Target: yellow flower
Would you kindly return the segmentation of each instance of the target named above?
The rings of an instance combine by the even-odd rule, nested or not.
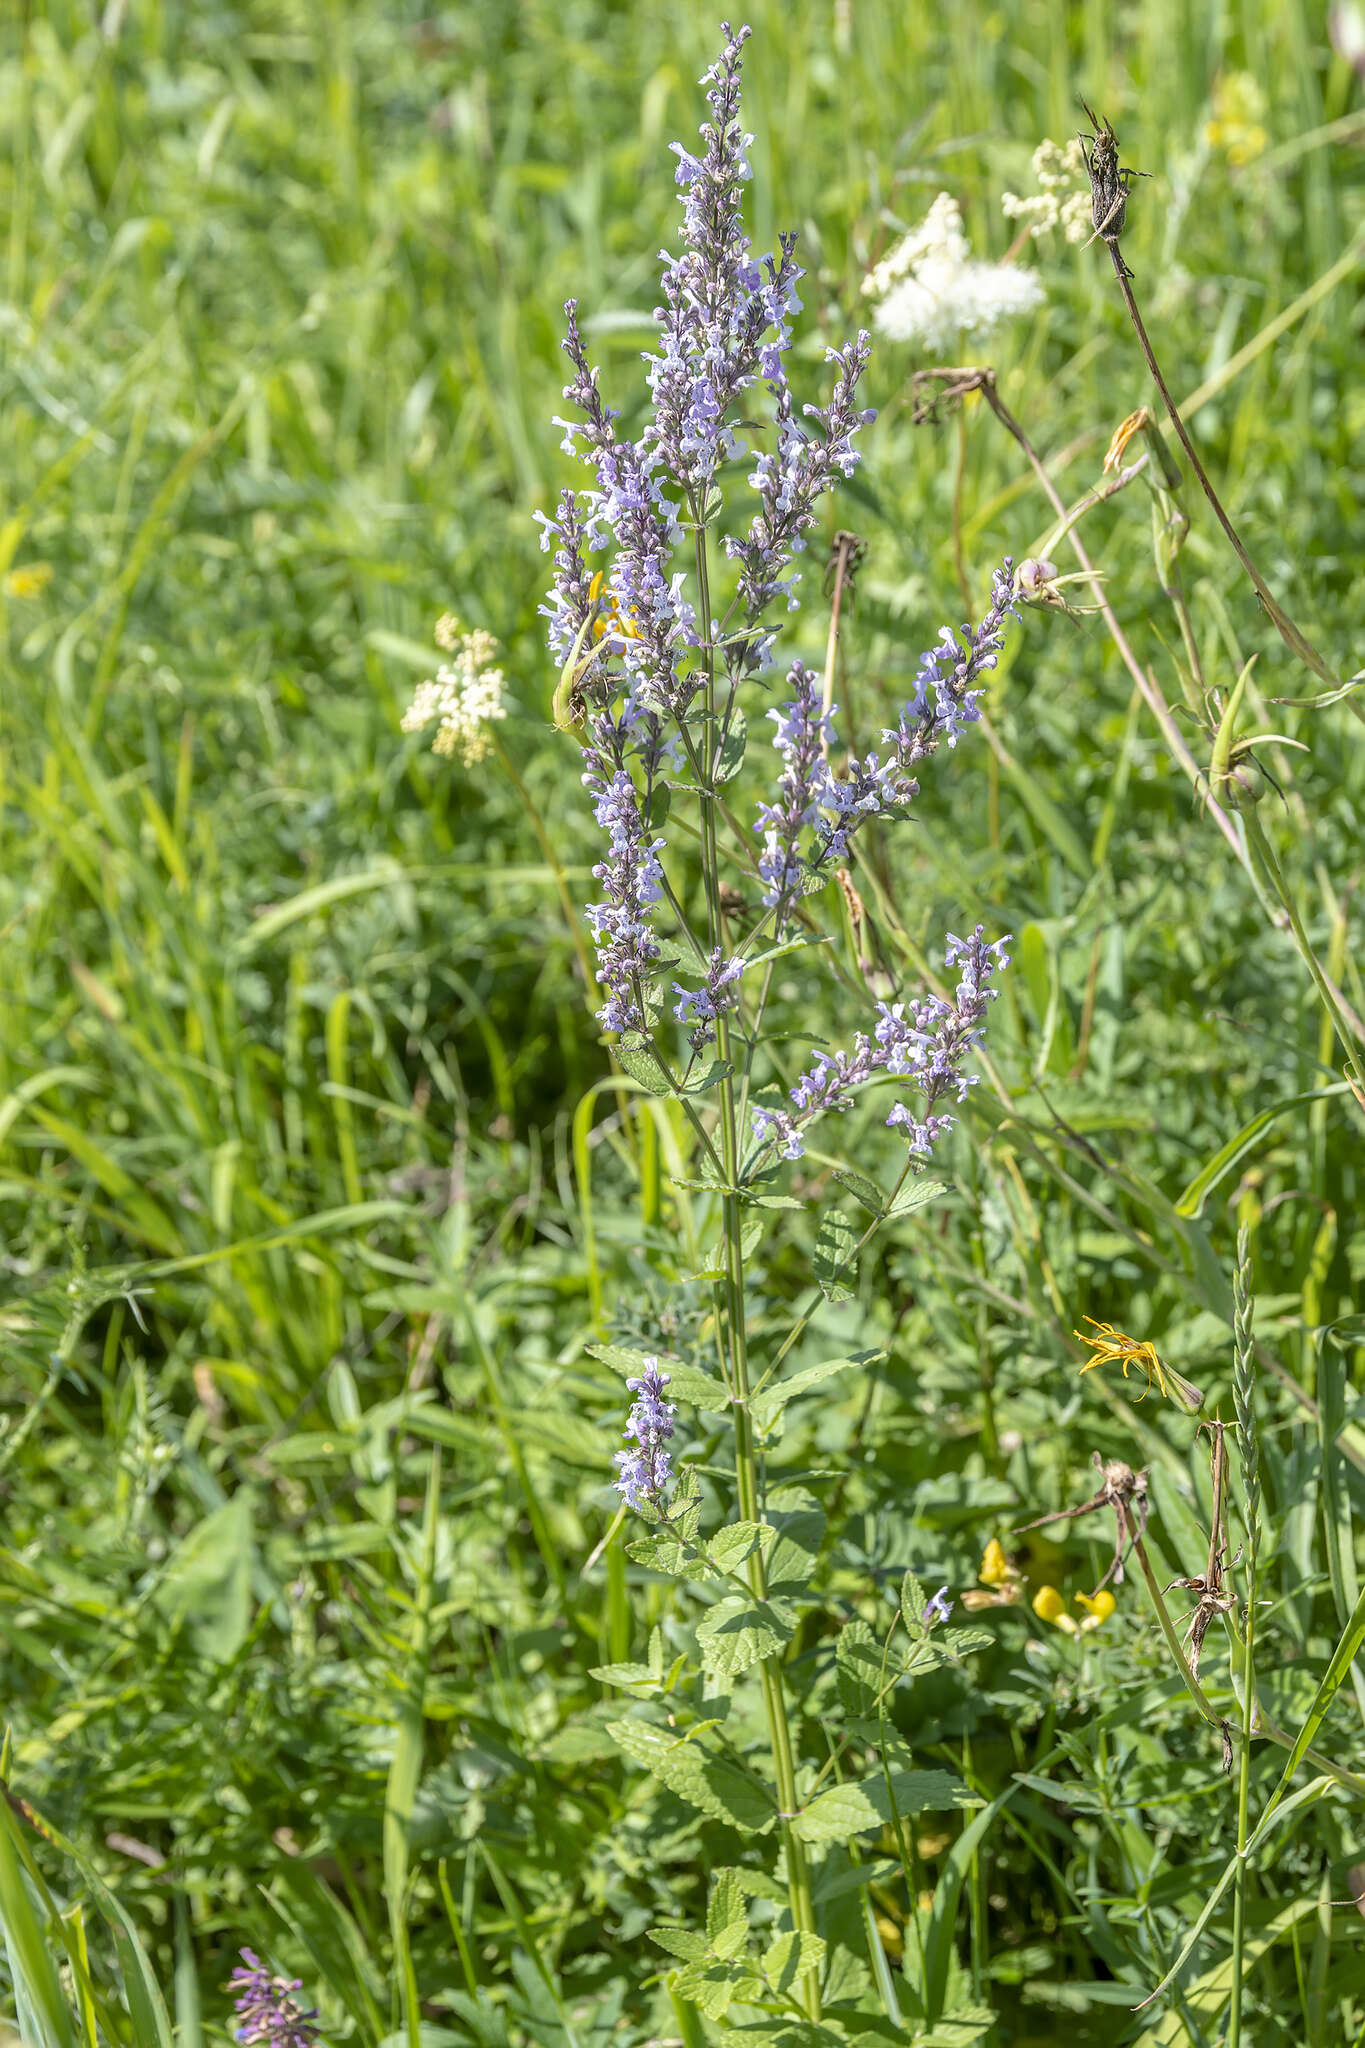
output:
[[[1094,1595],[1078,1594],[1074,1596],[1075,1602],[1085,1610],[1085,1617],[1080,1624],[1081,1631],[1087,1631],[1099,1627],[1116,1612],[1116,1602],[1112,1593],[1105,1588]]]
[[[1212,117],[1205,127],[1205,138],[1211,147],[1223,150],[1232,165],[1241,166],[1251,162],[1265,150],[1269,138],[1262,121],[1266,111],[1265,97],[1255,78],[1245,72],[1234,72],[1219,79],[1212,95]]]
[[[1150,410],[1145,406],[1129,414],[1115,431],[1102,466],[1102,474],[1118,473],[1128,444],[1135,434],[1150,425],[1152,418]]]
[[[1031,1603],[1034,1613],[1041,1619],[1069,1634],[1077,1634],[1077,1624],[1066,1612],[1065,1603],[1059,1591],[1054,1586],[1046,1585],[1038,1590]]]
[[[7,573],[2,580],[5,597],[24,599],[37,597],[49,586],[55,572],[52,563],[45,561],[38,561],[18,566]]]
[[[622,607],[616,592],[608,588],[604,591],[604,575],[599,570],[592,579],[589,592],[590,600],[601,609],[593,624],[593,638],[600,641],[609,634],[630,639],[639,639],[641,635],[638,623],[632,610]]]
[[[991,1538],[986,1547],[978,1575],[981,1584],[993,1587],[1003,1585],[1011,1576],[1010,1569],[1003,1547],[997,1538]]]
[[[1195,1413],[1203,1404],[1204,1394],[1160,1359],[1153,1344],[1148,1341],[1135,1339],[1106,1322],[1098,1322],[1087,1315],[1086,1320],[1097,1333],[1094,1337],[1073,1329],[1078,1341],[1091,1347],[1095,1354],[1079,1368],[1082,1375],[1102,1363],[1120,1362],[1126,1380],[1130,1364],[1146,1374],[1146,1387],[1139,1401],[1145,1398],[1154,1381],[1161,1396],[1172,1398],[1188,1413]]]
[[[1079,1623],[1066,1611],[1066,1603],[1057,1588],[1046,1584],[1037,1591],[1032,1602],[1033,1610],[1037,1616],[1070,1636],[1089,1632],[1103,1625],[1116,1611],[1116,1602],[1112,1593],[1105,1588],[1094,1595],[1076,1594],[1073,1601],[1084,1610],[1084,1617]]]

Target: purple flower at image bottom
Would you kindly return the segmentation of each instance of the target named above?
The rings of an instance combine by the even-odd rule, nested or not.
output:
[[[301,1979],[290,1980],[270,1972],[251,1948],[240,1949],[242,1963],[233,1972],[227,1988],[235,1994],[236,2040],[247,2048],[313,2048],[320,2038],[314,2022],[318,2016],[315,2009],[304,2009],[295,1995],[302,1990]]]

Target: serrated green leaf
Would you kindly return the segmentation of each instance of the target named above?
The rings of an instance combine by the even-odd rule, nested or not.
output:
[[[825,1528],[825,1513],[804,1489],[788,1488],[772,1495],[768,1518],[775,1531],[772,1547],[767,1558],[769,1593],[798,1592],[808,1585],[814,1573]]]
[[[805,1842],[848,1841],[861,1832],[887,1825],[892,1816],[886,1777],[879,1771],[858,1783],[835,1787],[815,1797],[796,1819],[793,1830]],[[904,1815],[980,1806],[981,1802],[961,1780],[943,1771],[894,1771],[891,1780],[898,1811]]]
[[[910,1179],[901,1187],[887,1208],[887,1218],[897,1218],[914,1212],[928,1205],[942,1196],[952,1192],[950,1184],[939,1180]]]
[[[872,1214],[881,1216],[885,1198],[882,1191],[874,1182],[847,1166],[842,1166],[834,1170],[833,1178],[846,1188],[862,1206]]]
[[[677,1093],[669,1070],[658,1054],[645,1045],[619,1041],[613,1048],[613,1055],[621,1067],[648,1094],[658,1097],[667,1097]]]
[[[789,1992],[800,1978],[823,1967],[827,1947],[821,1937],[805,1931],[786,1931],[778,1935],[765,1951],[762,1961],[763,1972],[772,1987],[782,1993]]]
[[[840,1699],[847,1713],[857,1716],[871,1714],[882,1678],[882,1653],[869,1625],[856,1618],[845,1624],[836,1641],[836,1684]]]
[[[814,1275],[827,1300],[834,1302],[850,1299],[853,1291],[843,1275],[852,1257],[858,1237],[846,1215],[841,1210],[829,1209],[822,1216],[813,1258]]]
[[[662,1675],[649,1666],[636,1663],[618,1663],[593,1668],[588,1672],[591,1678],[601,1683],[619,1686],[647,1684],[656,1685]]]
[[[708,1548],[713,1561],[724,1571],[733,1571],[748,1558],[770,1534],[766,1526],[746,1521],[741,1521],[721,1527],[709,1540]]]
[[[832,1359],[805,1368],[778,1382],[753,1399],[750,1405],[756,1426],[762,1431],[767,1431],[788,1403],[838,1374],[855,1367],[866,1368],[886,1358],[885,1351],[864,1351]]]
[[[777,1652],[791,1639],[795,1623],[771,1602],[755,1603],[745,1595],[733,1594],[715,1603],[697,1626],[696,1637],[706,1670],[731,1679]]]
[[[657,1780],[682,1799],[716,1819],[725,1821],[746,1833],[763,1833],[771,1826],[775,1815],[774,1804],[761,1787],[730,1761],[702,1749],[698,1743],[680,1738],[640,1719],[609,1723],[607,1732],[627,1756],[647,1769]]]
[[[690,1077],[683,1085],[680,1092],[688,1097],[704,1094],[720,1086],[723,1081],[732,1075],[733,1067],[727,1062],[713,1058],[704,1070]]]
[[[688,1961],[705,1959],[709,1953],[709,1943],[706,1935],[684,1927],[662,1924],[651,1927],[648,1931],[649,1938],[668,1953]]]
[[[927,1597],[921,1584],[912,1571],[907,1570],[903,1577],[900,1593],[900,1606],[905,1625],[912,1632],[922,1630],[927,1602]]]
[[[714,780],[718,785],[727,782],[739,773],[744,761],[747,738],[747,725],[743,708],[737,702],[731,706],[727,727],[723,736],[715,771]]]
[[[714,1946],[728,1931],[739,1928],[742,1941],[747,1935],[747,1912],[744,1894],[739,1883],[737,1873],[731,1868],[716,1873],[713,1879],[707,1909],[707,1935]]]

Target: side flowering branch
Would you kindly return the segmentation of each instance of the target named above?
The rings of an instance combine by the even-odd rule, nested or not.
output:
[[[961,968],[958,987],[951,1003],[933,994],[906,1004],[878,1005],[879,1021],[872,1035],[858,1033],[852,1052],[821,1053],[789,1094],[793,1110],[758,1107],[753,1111],[753,1135],[762,1145],[773,1144],[784,1156],[795,1160],[804,1154],[806,1129],[820,1114],[846,1112],[859,1088],[885,1075],[910,1084],[922,1101],[917,1108],[903,1097],[893,1105],[885,1123],[904,1132],[911,1155],[924,1160],[955,1119],[935,1106],[949,1098],[962,1102],[978,1077],[965,1073],[966,1055],[982,1040],[988,1007],[999,991],[990,985],[993,975],[1010,964],[1003,940],[986,943],[980,925],[966,941],[948,935],[945,964]]]

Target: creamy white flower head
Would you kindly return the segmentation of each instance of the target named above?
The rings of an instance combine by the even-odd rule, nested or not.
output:
[[[936,199],[925,221],[902,240],[865,279],[864,292],[878,299],[873,325],[890,339],[915,343],[938,354],[952,347],[959,338],[983,339],[1008,317],[1031,312],[1044,302],[1045,294],[1034,273],[1009,264],[994,264],[972,259],[957,203],[945,192]]]
[[[1064,146],[1045,139],[1033,153],[1032,170],[1039,191],[1022,197],[1009,192],[1002,194],[1002,209],[1008,219],[1020,220],[1033,240],[1060,227],[1067,241],[1076,245],[1086,240],[1091,228],[1091,201],[1080,138],[1074,138]]]
[[[438,620],[434,636],[438,647],[453,658],[438,668],[435,677],[421,682],[401,722],[403,731],[419,731],[435,721],[439,723],[432,747],[436,754],[456,757],[467,767],[478,764],[493,749],[488,724],[507,715],[501,700],[505,673],[492,663],[498,647],[492,635],[481,629],[466,632],[451,613]]]

